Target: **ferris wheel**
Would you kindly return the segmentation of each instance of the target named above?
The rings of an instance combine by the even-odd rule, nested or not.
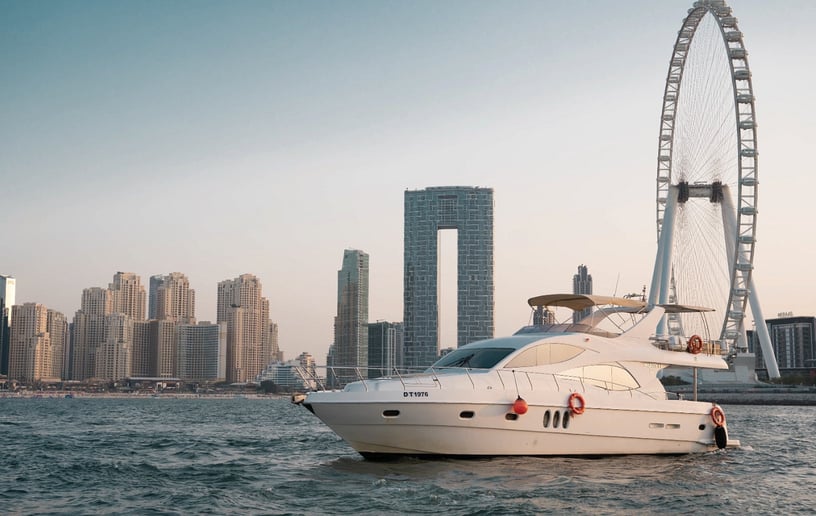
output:
[[[714,308],[702,317],[679,314],[668,315],[657,331],[663,335],[708,335],[733,352],[747,350],[745,331],[746,313],[749,303],[770,377],[778,376],[778,370],[752,278],[756,230],[758,179],[758,159],[755,102],[747,53],[737,20],[723,0],[702,0],[694,3],[683,22],[674,44],[664,90],[658,147],[656,196],[658,249],[649,300],[651,304],[676,303]]]

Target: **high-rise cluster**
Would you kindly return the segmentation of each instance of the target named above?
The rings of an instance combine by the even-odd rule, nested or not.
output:
[[[107,288],[85,288],[69,332],[64,316],[35,303],[14,308],[14,278],[0,275],[0,369],[9,370],[7,356],[14,362],[13,375],[25,380],[64,378],[76,380],[118,380],[128,377],[203,381],[252,382],[273,370],[266,366],[283,361],[278,344],[278,326],[270,320],[270,306],[258,278],[249,273],[217,283],[217,322],[195,322],[195,292],[182,272],[150,276],[147,291],[136,274],[118,271]],[[404,193],[404,322],[369,321],[369,254],[357,249],[345,249],[337,283],[337,310],[334,320],[334,337],[326,362],[335,371],[327,376],[333,382],[392,373],[396,369],[426,367],[439,357],[438,231],[457,229],[457,346],[494,336],[493,189],[477,187],[433,187]]]
[[[14,278],[0,275],[0,357],[7,357],[1,364],[11,380],[30,382],[49,382],[67,379],[82,381],[113,381],[127,378],[176,379],[198,382],[252,382],[268,362],[283,359],[278,346],[278,327],[269,320],[269,303],[261,294],[260,281],[250,274],[218,284],[218,322],[195,322],[195,293],[184,274],[178,272],[150,277],[149,294],[136,274],[118,271],[107,288],[91,287],[83,290],[80,305],[70,326],[65,315],[33,302],[14,306]]]

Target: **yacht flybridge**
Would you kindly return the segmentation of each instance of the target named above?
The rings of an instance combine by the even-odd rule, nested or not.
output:
[[[660,339],[653,334],[664,313],[707,311],[703,308],[679,305],[648,306],[639,300],[591,295],[556,294],[530,298],[529,303],[539,314],[534,325],[525,327],[512,336],[474,342],[453,351],[419,374],[394,374],[374,379],[361,378],[339,390],[318,390],[292,400],[305,406],[364,457],[399,455],[493,456],[522,455],[597,456],[623,454],[687,454],[740,445],[727,437],[725,414],[717,404],[670,398],[657,376],[665,366],[722,369],[728,367],[716,348],[699,337]],[[547,324],[551,318],[539,316],[561,307],[574,310],[595,309],[578,324]],[[636,320],[627,331],[602,329],[600,322],[613,318]]]

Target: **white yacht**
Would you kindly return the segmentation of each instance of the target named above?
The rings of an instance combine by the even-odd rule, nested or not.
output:
[[[306,407],[366,458],[394,455],[492,456],[521,455],[597,456],[627,454],[686,454],[739,446],[738,441],[728,439],[725,415],[721,407],[711,403],[671,398],[657,377],[665,366],[717,369],[728,369],[717,348],[698,337],[663,339],[654,336],[658,321],[666,312],[696,312],[708,309],[677,305],[650,306],[633,299],[586,295],[558,294],[531,298],[528,303],[539,311],[565,307],[576,311],[595,306],[595,311],[579,324],[539,324],[523,328],[513,336],[475,342],[450,352],[422,373],[393,375],[350,383],[341,390],[318,390],[292,400]],[[606,331],[597,324],[611,315],[639,319],[626,331]]]

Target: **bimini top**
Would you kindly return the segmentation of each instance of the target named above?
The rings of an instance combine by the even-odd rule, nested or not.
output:
[[[643,309],[647,306],[645,302],[628,298],[581,294],[550,294],[533,297],[528,300],[528,304],[532,307],[544,307],[557,306],[569,308],[575,311],[579,311],[590,307],[602,305],[613,305],[630,308]]]
[[[644,301],[628,298],[583,294],[548,294],[538,296],[528,299],[528,304],[532,307],[565,307],[577,311],[596,306],[609,305],[624,308],[613,311],[618,312],[635,312],[646,311],[649,306]],[[714,309],[699,306],[675,304],[657,304],[656,306],[662,307],[666,313],[689,313],[714,311]]]

